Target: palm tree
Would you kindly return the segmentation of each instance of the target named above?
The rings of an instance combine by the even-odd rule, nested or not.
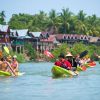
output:
[[[69,32],[70,27],[70,23],[69,22],[71,18],[72,12],[70,12],[68,8],[66,9],[62,9],[62,12],[60,13],[61,15],[62,24],[64,27],[64,33],[67,34],[65,33]]]
[[[82,11],[84,10],[80,10],[77,16],[78,20],[82,20],[80,21],[84,22],[86,14]]]
[[[0,14],[0,24],[5,24],[4,19],[5,21],[4,17],[5,19],[5,11],[2,11]]]
[[[83,22],[79,20],[75,23],[75,28],[77,33],[80,34],[86,34],[87,36],[86,32],[87,34],[87,28]]]
[[[96,24],[97,18],[95,14],[91,16],[88,16],[88,23],[93,26],[97,25]]]
[[[38,15],[36,16],[38,21],[37,22],[38,27],[43,31],[43,29],[44,31],[47,24],[47,15],[44,11],[40,11]]]
[[[53,33],[57,33],[58,30],[57,27],[59,24],[59,20],[56,12],[53,8],[49,13],[49,19],[50,17],[49,26],[51,26],[51,31],[52,29]]]

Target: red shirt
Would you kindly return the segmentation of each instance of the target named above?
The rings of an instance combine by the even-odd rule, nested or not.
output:
[[[60,61],[56,61],[55,64],[57,66],[59,66],[63,68],[70,69],[72,68],[72,66],[70,62],[66,60],[62,61],[64,62]]]

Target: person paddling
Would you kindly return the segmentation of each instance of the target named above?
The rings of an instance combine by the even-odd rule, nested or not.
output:
[[[11,66],[13,69],[16,75],[18,75],[18,65],[17,56],[15,54],[12,59]]]
[[[66,55],[66,59],[70,62],[72,66],[72,70],[75,71],[77,70],[77,66],[76,59],[70,52]]]
[[[54,63],[56,64],[54,65],[59,66],[68,70],[71,70],[72,68],[72,67],[71,63],[67,60],[66,61],[65,56],[62,52],[58,57],[59,57],[59,60]]]
[[[11,67],[10,63],[8,62],[6,57],[2,57],[4,58],[1,58],[0,66],[0,70],[5,72],[9,72],[13,75],[16,76],[14,71]]]

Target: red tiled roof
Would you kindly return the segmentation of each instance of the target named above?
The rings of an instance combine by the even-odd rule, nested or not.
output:
[[[64,38],[65,34],[56,34],[56,38],[59,40]]]
[[[42,39],[39,41],[44,42],[51,42],[55,41],[55,35],[51,35],[46,39]]]

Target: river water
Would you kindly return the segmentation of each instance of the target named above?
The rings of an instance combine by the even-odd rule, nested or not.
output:
[[[97,66],[93,68],[88,68],[87,71],[83,72],[80,73],[79,76],[72,78],[62,78],[54,79],[52,78],[51,69],[53,65],[53,63],[41,62],[43,63],[37,63],[31,62],[33,63],[28,63],[20,64],[20,71],[25,73],[24,75],[16,77],[0,77],[0,100],[100,100],[100,64],[97,63]]]

